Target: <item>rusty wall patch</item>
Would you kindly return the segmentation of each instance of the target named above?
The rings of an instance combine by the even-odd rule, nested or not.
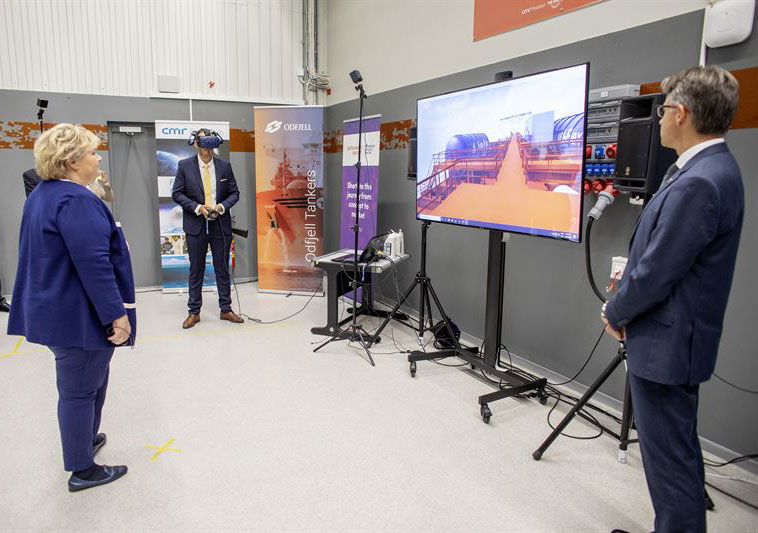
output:
[[[255,153],[255,134],[254,130],[249,130],[232,128],[230,131],[230,152],[238,152]]]
[[[342,129],[337,129],[339,130],[327,131],[324,132],[323,141],[323,149],[324,153],[338,153],[342,151],[343,142],[343,133]]]
[[[416,124],[416,119],[407,119],[405,120],[383,123],[380,125],[380,137],[381,139],[380,150],[393,150],[406,149],[410,138],[410,128]]]
[[[32,150],[35,142],[39,135],[39,123],[34,122],[12,121],[0,121],[0,149],[25,149]],[[100,138],[99,151],[107,151],[108,147],[107,126],[100,124],[81,124]],[[44,123],[43,126],[45,130],[49,129],[57,124],[55,123]]]

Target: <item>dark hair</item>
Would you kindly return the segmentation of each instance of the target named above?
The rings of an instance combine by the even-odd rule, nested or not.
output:
[[[688,68],[663,80],[662,85],[662,91],[672,103],[684,105],[692,114],[692,118],[695,129],[699,134],[723,134],[727,132],[737,108],[738,101],[739,85],[735,77],[729,72],[721,67],[713,65]]]

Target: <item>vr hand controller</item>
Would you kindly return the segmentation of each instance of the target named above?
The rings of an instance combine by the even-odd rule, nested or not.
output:
[[[208,221],[213,221],[215,220],[219,217],[220,213],[215,208],[215,206],[203,206],[207,214],[204,214],[201,210],[200,214],[204,216]]]

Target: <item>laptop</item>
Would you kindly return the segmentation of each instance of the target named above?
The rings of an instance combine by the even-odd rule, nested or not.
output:
[[[384,242],[389,234],[389,233],[375,235],[367,244],[361,253],[358,259],[358,263],[369,263],[375,260],[383,250]],[[333,262],[340,263],[355,263],[355,253],[348,253],[332,259]]]

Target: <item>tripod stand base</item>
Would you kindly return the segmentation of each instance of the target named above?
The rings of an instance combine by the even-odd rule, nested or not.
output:
[[[500,379],[508,385],[497,391],[479,396],[480,414],[484,423],[489,423],[492,413],[489,407],[489,403],[502,399],[535,390],[540,403],[545,404],[547,400],[545,389],[548,381],[544,378],[533,380],[527,380],[508,370],[504,371],[493,367],[485,363],[483,358],[479,356],[479,350],[475,347],[462,347],[432,352],[413,351],[408,357],[411,377],[415,377],[417,370],[417,361],[442,359],[452,357],[456,357],[467,361],[473,370],[479,369]]]
[[[315,353],[325,346],[335,341],[348,340],[348,342],[355,342],[359,343],[366,353],[369,361],[372,366],[376,366],[369,349],[372,342],[378,342],[378,339],[374,340],[372,336],[360,325],[351,325],[346,328],[338,332],[332,337],[317,347],[312,351]]]
[[[626,350],[625,345],[621,344],[617,354],[609,364],[576,404],[572,408],[569,412],[539,447],[532,455],[535,460],[540,460],[542,456],[547,449],[563,431],[573,419],[589,401],[615,370],[626,358]],[[631,403],[627,397],[625,401],[621,433],[619,437],[620,442],[619,461],[620,462],[625,462],[625,451],[628,444],[633,441],[628,439],[629,431],[631,427]],[[626,396],[628,396],[628,383],[627,388]],[[623,451],[623,461],[621,455]]]

